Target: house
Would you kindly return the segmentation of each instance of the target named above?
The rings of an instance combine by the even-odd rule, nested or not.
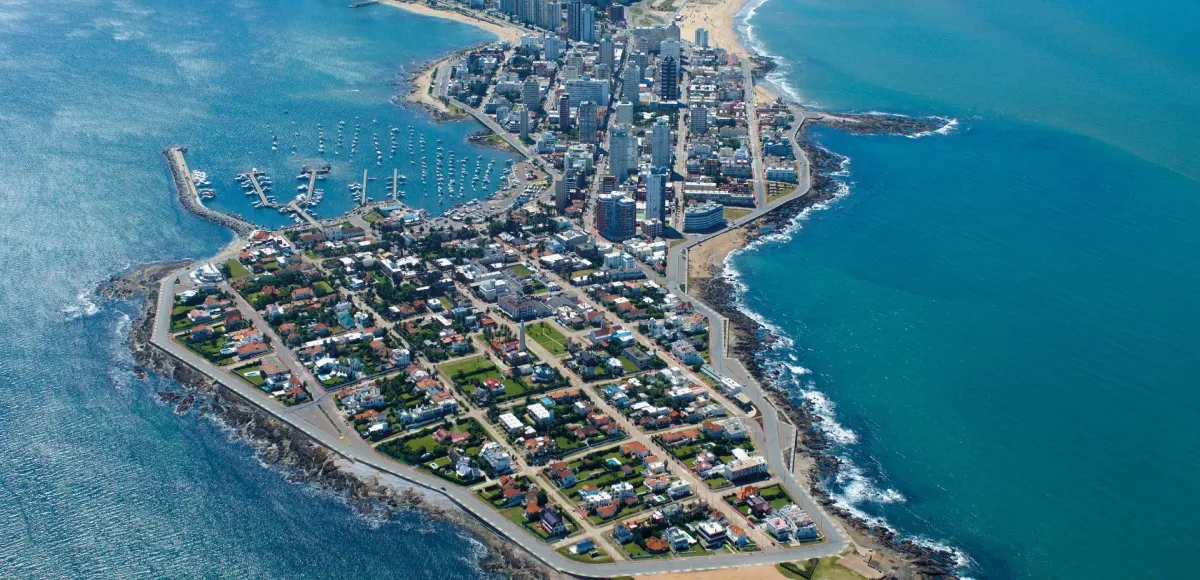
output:
[[[511,469],[511,458],[508,453],[504,451],[500,445],[494,442],[488,441],[480,448],[479,457],[489,464],[493,472],[500,474],[508,473]]]
[[[632,540],[633,536],[631,529],[624,521],[615,525],[612,533],[613,539],[620,543],[624,544]]]
[[[213,335],[213,330],[210,326],[204,325],[199,325],[192,328],[190,335],[190,341],[196,342],[211,339]]]
[[[673,499],[679,499],[691,495],[690,485],[686,481],[680,480],[676,480],[667,487],[667,495]]]
[[[575,555],[585,554],[595,550],[595,542],[590,538],[586,538],[569,548],[569,552]]]
[[[540,525],[549,535],[553,537],[565,535],[567,531],[565,519],[562,514],[559,513],[557,508],[553,506],[549,506],[541,511]]]
[[[697,543],[695,539],[689,534],[680,528],[676,527],[671,527],[664,531],[664,538],[675,551],[685,551],[689,549],[691,545]]]
[[[756,494],[746,498],[745,502],[751,511],[751,514],[762,519],[772,513],[773,509],[769,502],[760,496]]]
[[[746,546],[750,541],[745,530],[739,526],[735,525],[732,525],[726,530],[727,540],[736,546],[741,547]]]
[[[712,521],[705,521],[695,526],[695,530],[705,548],[710,549],[714,549],[723,544],[727,538],[727,531],[725,527],[719,523]]]
[[[243,345],[237,349],[238,359],[245,359],[250,358],[268,352],[269,348],[266,344],[259,342],[254,342]]]
[[[510,435],[514,435],[523,431],[524,431],[525,426],[512,412],[500,414],[499,419],[501,425]]]
[[[786,542],[790,541],[792,528],[789,522],[783,518],[778,516],[773,516],[766,519],[763,524],[763,529],[780,542]]]
[[[621,450],[622,454],[629,456],[634,456],[643,460],[652,453],[642,442],[631,442],[622,445]]]
[[[466,432],[455,432],[449,431],[443,427],[438,429],[433,435],[433,439],[438,443],[444,445],[458,445],[465,443],[471,439],[470,433]]]

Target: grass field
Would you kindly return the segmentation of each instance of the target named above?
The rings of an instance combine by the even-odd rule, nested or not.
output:
[[[532,276],[532,272],[525,266],[521,264],[514,264],[506,268],[510,271],[517,276],[522,277]]]
[[[473,373],[486,371],[488,369],[495,369],[495,366],[488,360],[486,356],[477,356],[449,363],[445,363],[439,366],[444,374],[452,378],[461,371],[465,375],[470,375]]]
[[[747,215],[751,210],[747,209],[726,207],[724,209],[724,218],[728,221],[732,221]]]
[[[252,275],[252,272],[235,259],[230,259],[226,264],[229,269],[231,278],[236,279],[246,277]]]
[[[606,551],[598,546],[589,553],[576,555],[569,552],[570,546],[565,546],[557,550],[560,554],[574,561],[585,563],[593,563],[597,564],[604,563],[609,563],[613,561]]]
[[[553,323],[542,321],[526,326],[526,331],[527,335],[550,352],[553,356],[560,356],[567,353],[567,340],[565,336],[557,330]]]

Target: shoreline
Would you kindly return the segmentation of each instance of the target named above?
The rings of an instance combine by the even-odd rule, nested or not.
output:
[[[855,544],[883,553],[882,559],[923,577],[953,577],[957,562],[955,553],[912,542],[887,526],[874,524],[839,505],[819,483],[837,474],[842,463],[830,452],[832,446],[819,428],[822,419],[802,403],[794,400],[794,394],[776,385],[777,374],[762,358],[781,338],[743,309],[742,299],[745,289],[728,262],[736,253],[771,235],[789,231],[804,213],[841,197],[841,183],[833,177],[841,168],[841,159],[834,153],[816,144],[808,133],[810,125],[819,125],[859,134],[909,135],[938,129],[938,125],[931,121],[900,116],[878,115],[824,114],[808,118],[795,139],[809,160],[811,187],[807,193],[781,204],[765,215],[695,246],[689,251],[687,291],[729,321],[725,354],[739,361],[763,387],[765,396],[800,432],[793,469],[801,480],[807,482],[809,492],[831,516],[843,524]]]

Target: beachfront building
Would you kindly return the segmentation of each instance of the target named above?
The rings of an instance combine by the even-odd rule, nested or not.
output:
[[[632,237],[636,234],[636,203],[621,192],[598,196],[595,220],[597,230],[610,241],[619,242]]]
[[[709,201],[688,207],[684,213],[684,232],[690,232],[705,231],[724,226],[724,207],[720,204]]]

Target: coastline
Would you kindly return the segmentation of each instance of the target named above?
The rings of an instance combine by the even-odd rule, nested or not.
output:
[[[780,66],[778,58],[746,47],[755,41],[744,36],[752,27],[737,16],[755,0],[691,0],[681,11],[680,27],[683,38],[693,38],[696,27],[707,27],[711,45],[731,47],[734,53],[753,62],[754,98],[759,102],[782,100],[802,108],[807,115],[796,135],[796,142],[808,160],[810,191],[779,206],[757,220],[741,225],[688,250],[686,290],[729,321],[725,354],[740,361],[753,378],[763,385],[767,397],[801,432],[792,471],[829,514],[841,522],[855,543],[880,553],[882,562],[893,571],[932,577],[951,576],[959,564],[956,554],[899,537],[895,530],[871,522],[840,506],[819,483],[836,475],[842,465],[819,427],[822,418],[776,383],[776,373],[761,357],[782,339],[752,314],[743,309],[741,298],[745,290],[730,262],[737,253],[773,234],[788,234],[810,209],[820,209],[843,195],[842,184],[833,177],[842,170],[842,158],[816,144],[808,133],[812,125],[821,125],[852,133],[905,135],[912,138],[944,132],[956,125],[957,120],[933,118],[929,120],[882,114],[841,114],[812,111],[797,101],[793,90],[778,85],[772,77]],[[744,18],[749,19],[763,2],[756,2]]]
[[[138,269],[136,281],[125,279],[122,290],[108,293],[111,297],[145,296],[142,311],[129,335],[139,372],[152,371],[177,381],[184,390],[159,392],[160,399],[180,413],[194,410],[221,419],[252,445],[264,463],[282,468],[289,479],[311,481],[349,501],[358,514],[389,516],[394,510],[415,509],[473,532],[489,549],[480,562],[485,571],[520,578],[549,578],[558,574],[462,510],[432,505],[425,494],[410,487],[401,491],[351,470],[352,465],[212,380],[149,341],[154,322],[157,281],[181,265],[175,264],[154,274]],[[911,570],[930,576],[949,574],[938,552],[897,539],[890,529],[872,525],[841,509],[815,483],[838,469],[837,459],[826,453],[828,447],[815,425],[821,420],[774,385],[771,375],[758,356],[775,341],[764,326],[740,309],[740,290],[728,275],[728,260],[732,253],[770,234],[784,229],[806,210],[837,197],[838,182],[831,177],[836,156],[813,143],[802,126],[798,141],[810,160],[811,190],[774,208],[766,215],[695,247],[696,267],[689,262],[688,292],[692,292],[691,272],[710,273],[706,280],[698,280],[694,295],[731,321],[727,352],[740,361],[763,386],[770,401],[804,434],[793,469],[827,511],[842,522],[856,544],[885,553],[884,560],[912,564]],[[929,129],[929,122],[876,115],[825,115],[809,117],[806,125],[821,124],[861,133],[905,133],[899,127]],[[188,179],[182,179],[173,154],[166,151],[180,202],[198,217],[229,227],[235,232],[234,246],[256,227],[236,217],[202,207]],[[413,87],[404,98],[441,119],[451,118],[446,105],[429,94],[435,70],[470,47],[422,65],[412,72]],[[742,8],[738,0],[703,5],[715,10],[715,24],[705,21],[715,43],[736,47],[735,52],[759,62],[737,39],[735,16]],[[515,30],[476,20],[453,10],[442,10],[407,2],[387,0],[381,2],[420,14],[463,22],[494,33],[517,35]],[[757,99],[779,97],[760,80],[756,69],[754,91]],[[729,37],[713,33],[728,30]]]

